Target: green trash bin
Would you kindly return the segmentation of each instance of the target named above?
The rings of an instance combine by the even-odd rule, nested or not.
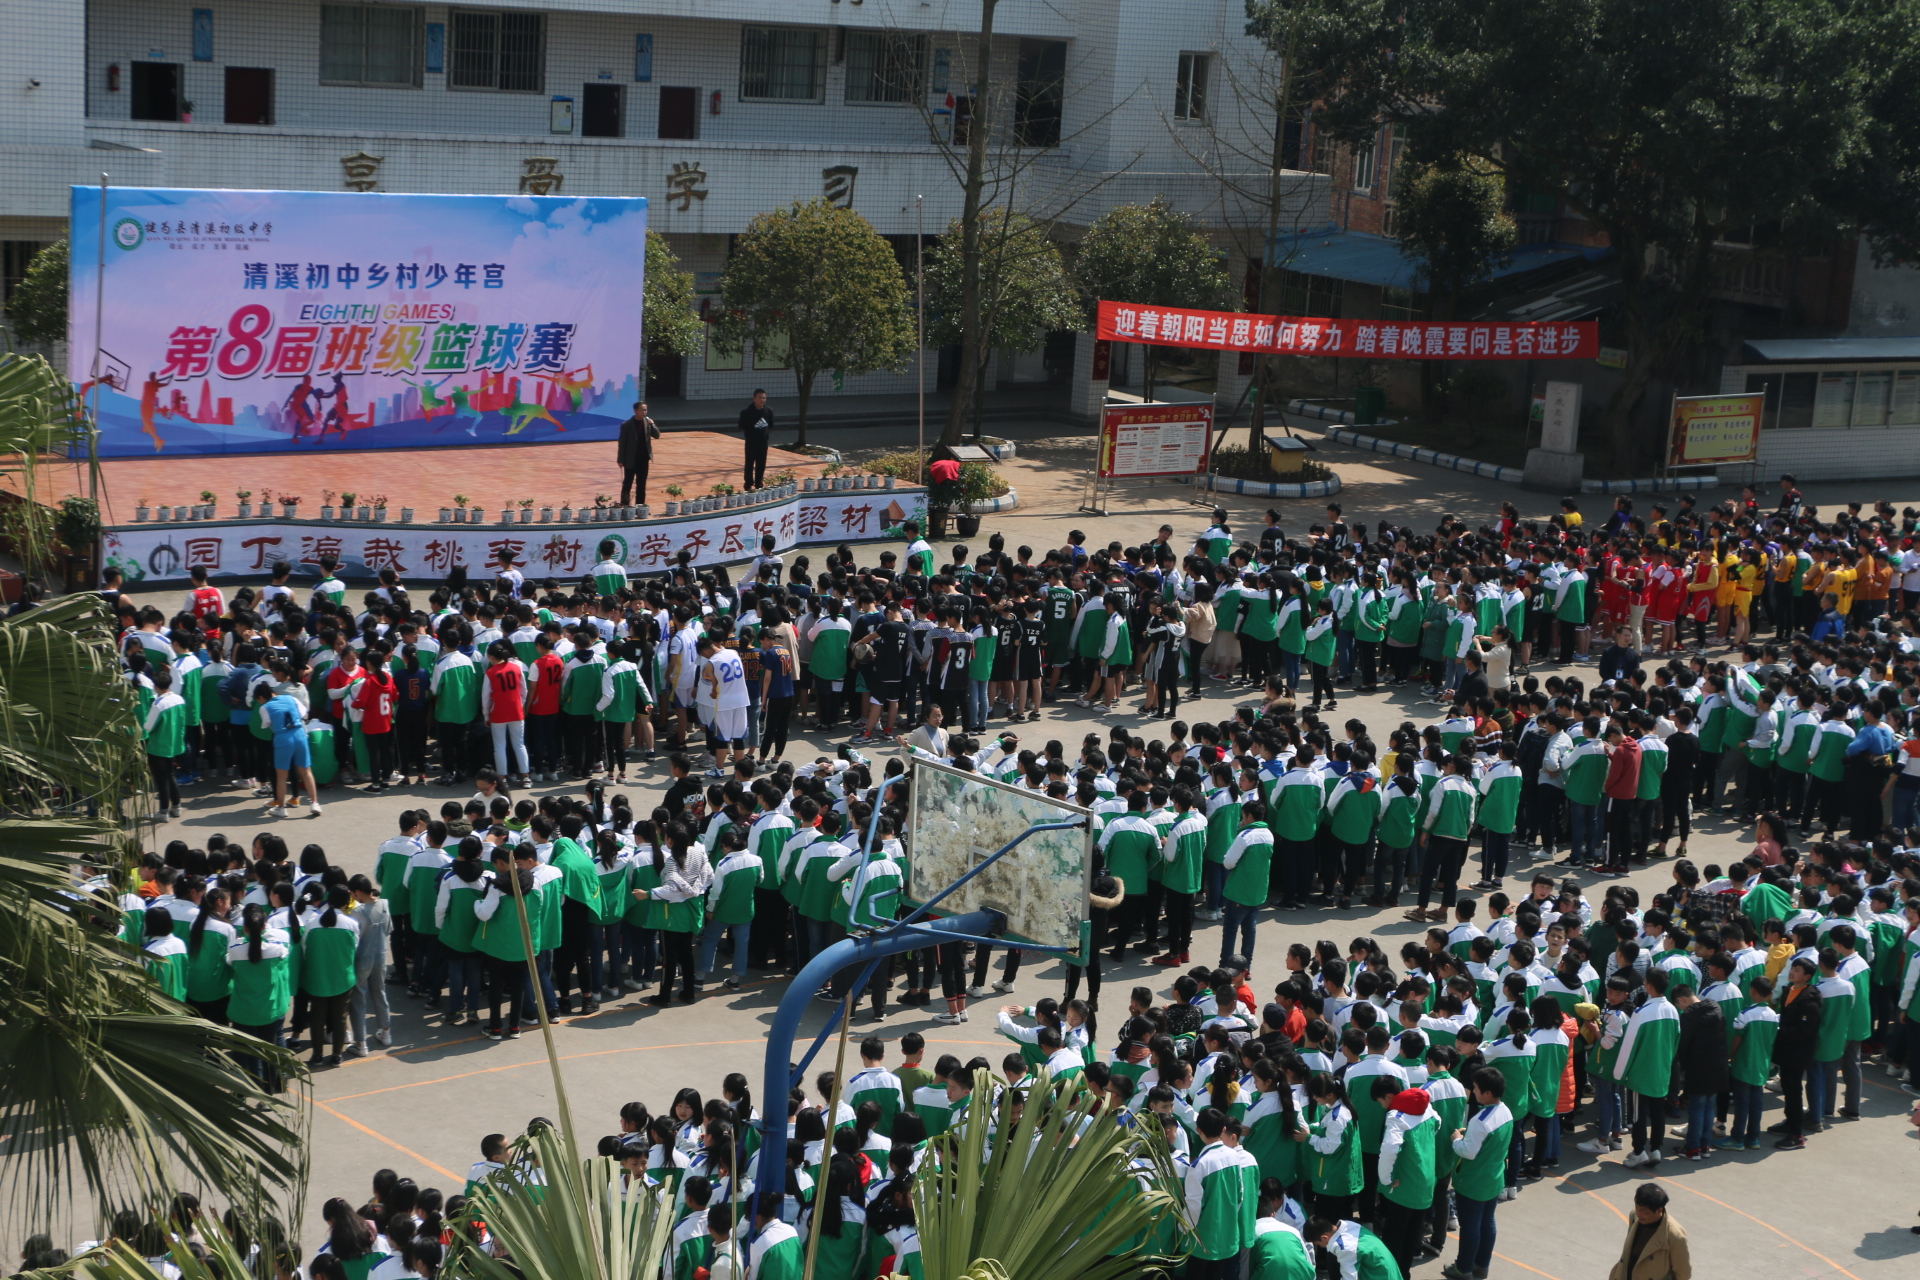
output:
[[[1355,390],[1355,425],[1375,425],[1384,417],[1386,405],[1386,396],[1383,388],[1371,385],[1362,385]]]
[[[335,754],[333,726],[320,721],[308,721],[307,732],[311,761],[311,767],[317,786],[328,786],[336,781],[339,773],[338,762]]]

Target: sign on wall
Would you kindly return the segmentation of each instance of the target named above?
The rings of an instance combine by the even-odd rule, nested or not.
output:
[[[439,580],[457,566],[480,578],[503,549],[511,549],[528,579],[572,579],[587,574],[598,561],[601,540],[613,539],[618,557],[633,574],[663,573],[686,551],[696,567],[740,562],[759,554],[763,535],[772,535],[780,552],[797,546],[902,537],[905,521],[927,522],[926,490],[914,488],[798,494],[782,503],[637,524],[413,525],[337,524],[318,521],[214,522],[117,526],[104,531],[105,563],[120,568],[130,583],[184,580],[193,567],[205,567],[213,579],[263,576],[276,561],[313,564],[323,557],[336,558],[346,581],[370,580],[387,567],[404,577]]]
[[[1211,403],[1177,404],[1148,403],[1103,405],[1097,475],[1102,478],[1138,478],[1205,474],[1209,468],[1214,408]]]
[[[71,379],[97,413],[102,456],[247,453],[611,439],[638,398],[646,199],[158,189],[73,190],[69,327]],[[96,298],[104,298],[98,337],[100,378],[95,386]]]
[[[1102,300],[1098,307],[1097,338],[1187,348],[1365,359],[1513,360],[1542,358],[1591,359],[1599,355],[1598,322],[1431,322],[1289,316],[1210,311]]]
[[[1668,446],[1668,466],[1681,467],[1755,461],[1766,398],[1761,394],[1674,398]]]

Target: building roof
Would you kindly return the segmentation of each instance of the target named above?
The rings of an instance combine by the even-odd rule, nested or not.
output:
[[[1750,340],[1744,343],[1745,357],[1749,362],[1852,363],[1876,361],[1920,362],[1920,337],[1902,337]]]
[[[1331,226],[1275,237],[1275,257],[1288,271],[1386,288],[1413,289],[1423,263],[1396,239],[1361,232],[1343,231]],[[1517,246],[1505,264],[1492,273],[1496,279],[1532,272],[1551,265],[1580,260],[1594,261],[1606,255],[1607,249],[1550,242]]]

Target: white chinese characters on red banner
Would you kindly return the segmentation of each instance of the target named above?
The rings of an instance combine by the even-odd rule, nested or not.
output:
[[[1428,322],[1284,316],[1159,307],[1102,300],[1099,305],[1097,337],[1101,339],[1203,349],[1275,353],[1339,358],[1485,360],[1550,358],[1593,359],[1599,354],[1598,322]]]
[[[509,549],[528,578],[576,578],[599,561],[602,540],[615,542],[615,557],[635,574],[659,573],[674,565],[683,550],[697,567],[747,560],[760,552],[762,538],[771,534],[779,551],[810,544],[898,537],[906,520],[926,521],[926,494],[921,488],[798,495],[786,503],[643,524],[593,524],[489,526],[332,525],[311,521],[119,526],[105,531],[106,563],[120,567],[130,583],[185,579],[193,567],[204,567],[216,579],[264,576],[276,561],[312,564],[326,557],[339,562],[350,581],[390,567],[404,577],[440,578],[457,566],[480,574]]]

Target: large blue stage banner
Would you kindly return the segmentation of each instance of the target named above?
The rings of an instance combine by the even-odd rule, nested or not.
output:
[[[102,457],[250,453],[611,439],[639,394],[646,199],[108,188],[73,188],[69,322],[70,377],[98,418]]]

